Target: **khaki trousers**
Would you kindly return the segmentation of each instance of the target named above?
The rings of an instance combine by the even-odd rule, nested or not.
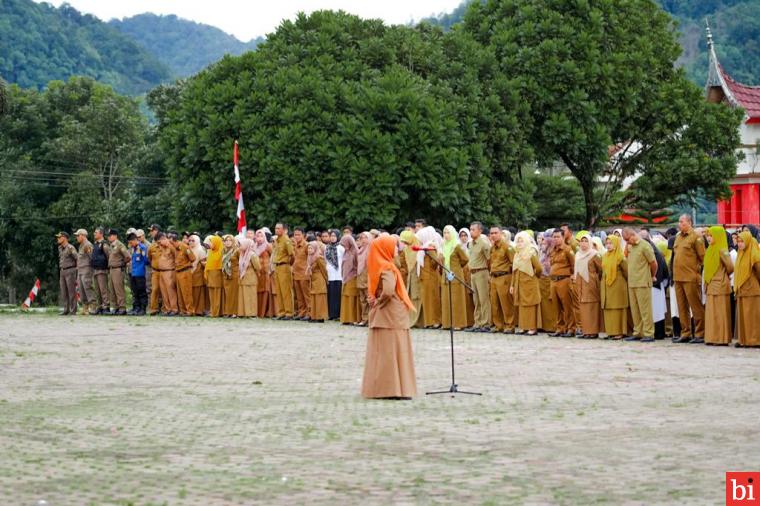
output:
[[[675,282],[675,290],[677,303],[681,325],[681,337],[694,337],[703,339],[705,334],[704,309],[702,302],[702,297],[700,284],[695,282]],[[692,333],[691,318],[693,318],[695,329],[694,336]]]
[[[491,311],[489,287],[489,274],[487,270],[482,270],[471,274],[471,283],[473,290],[474,312],[474,327],[489,327],[490,323]]]
[[[159,289],[161,293],[161,296],[168,312],[178,312],[178,307],[176,285],[176,278],[175,271],[163,271],[159,273]]]
[[[573,306],[573,297],[574,287],[569,277],[559,280],[551,280],[551,289],[552,299],[557,301],[557,321],[555,327],[555,331],[561,333],[574,332],[576,325],[575,314]]]
[[[121,310],[126,310],[125,281],[125,276],[124,267],[109,268],[110,285],[109,290],[109,297],[114,309]]]
[[[63,313],[75,315],[77,311],[76,289],[77,275],[76,267],[65,269],[59,269],[60,304],[63,308]]]
[[[108,310],[109,308],[108,270],[94,270],[94,290],[97,301],[99,301],[101,309]]]
[[[293,317],[294,313],[293,287],[292,280],[292,274],[290,265],[289,264],[275,266],[275,279],[278,297],[278,316]]]
[[[575,282],[571,279],[570,283],[571,285],[571,289],[570,293],[572,304],[573,314],[573,318],[575,323],[575,327],[567,330],[570,332],[575,332],[575,330],[580,329],[581,322],[580,303],[580,284]]]
[[[92,268],[86,268],[77,271],[77,280],[80,296],[80,301],[83,305],[86,310],[90,304],[94,304],[96,302],[93,284],[93,272]]]
[[[193,276],[191,268],[181,272],[176,272],[176,280],[178,299],[178,304],[180,312],[187,315],[193,315],[195,312],[192,281]]]
[[[629,302],[634,326],[633,335],[639,337],[654,337],[654,327],[652,311],[652,291],[650,287],[629,287]]]
[[[512,295],[508,292],[512,281],[512,274],[495,277],[491,275],[490,280],[490,300],[492,320],[494,327],[498,330],[514,330],[515,326],[515,309]]]
[[[294,283],[296,302],[296,315],[300,317],[308,317],[310,314],[310,280],[295,280]]]
[[[151,287],[148,313],[153,314],[157,313],[159,308],[160,291],[159,287],[160,283],[160,273],[156,270],[151,270]],[[161,300],[162,304],[162,311],[167,312],[166,300]]]

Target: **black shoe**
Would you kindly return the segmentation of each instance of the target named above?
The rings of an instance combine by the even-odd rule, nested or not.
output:
[[[675,338],[675,336],[672,340],[673,343],[684,344],[684,343],[688,343],[692,340],[691,339],[690,337],[685,337]]]
[[[116,309],[114,309],[109,312],[111,313],[106,313],[112,316],[114,316],[118,315],[119,311]]]
[[[516,333],[516,330],[514,329],[505,329],[503,332],[504,334],[511,335]]]
[[[280,318],[280,319],[284,321],[290,321],[294,320],[294,317],[290,316],[284,316]]]
[[[124,309],[123,309],[116,311],[114,314],[117,316],[125,316],[127,315],[127,311]]]
[[[655,342],[655,339],[652,337],[645,337],[640,339],[640,342]]]
[[[744,346],[738,342],[736,342],[735,344],[734,342],[734,347],[737,348],[743,348]]]
[[[128,317],[129,316],[135,316],[137,314],[137,310],[133,309],[131,310],[130,310],[126,313]]]
[[[704,344],[704,339],[695,337],[689,341],[689,344]]]
[[[135,314],[135,316],[145,316],[145,314],[146,314],[144,310],[140,309]]]
[[[574,334],[569,332],[565,332],[567,333],[560,334],[560,337],[565,338],[570,338],[574,337]]]
[[[464,332],[470,332],[470,333],[474,332],[478,332],[480,329],[476,327],[469,327],[464,329]]]
[[[559,332],[553,332],[548,334],[549,337],[560,337],[562,334]]]
[[[643,339],[642,338],[635,336],[629,336],[622,339],[625,341],[631,342],[635,341],[639,341]]]
[[[575,333],[576,337],[577,336],[583,335],[583,334],[582,330],[576,330]]]
[[[515,336],[516,335],[526,335],[527,333],[527,331],[523,330],[517,331],[517,330],[513,332]]]

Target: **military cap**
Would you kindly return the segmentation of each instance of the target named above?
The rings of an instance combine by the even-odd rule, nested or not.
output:
[[[153,230],[160,231],[161,229],[161,227],[157,224],[151,224],[149,228],[149,230]]]
[[[109,236],[113,235],[117,235],[118,237],[118,230],[114,229],[110,229],[108,230],[108,234]]]
[[[131,227],[127,229],[126,234],[128,235],[136,232],[136,229],[132,227]]]
[[[57,233],[55,237],[57,238],[64,237],[68,239],[70,237],[68,233],[64,231],[61,231]]]
[[[82,235],[86,237],[88,236],[88,231],[85,229],[80,228],[80,229],[77,230],[74,235],[77,236]]]

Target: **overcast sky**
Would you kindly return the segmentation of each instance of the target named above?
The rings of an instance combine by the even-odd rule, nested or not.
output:
[[[245,41],[274,31],[282,19],[292,19],[300,10],[308,13],[319,9],[342,10],[367,18],[380,18],[391,24],[405,23],[435,14],[452,11],[462,0],[257,0],[67,0],[77,10],[94,15],[105,21],[115,18],[122,18],[146,12],[152,12],[158,14],[175,14],[180,17],[215,26]],[[48,0],[48,3],[59,6],[64,0]]]

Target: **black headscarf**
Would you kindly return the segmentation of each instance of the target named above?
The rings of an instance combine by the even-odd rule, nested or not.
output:
[[[339,243],[338,241],[334,242],[333,243],[331,238],[330,243],[326,247],[325,256],[328,263],[335,269],[339,269],[338,260],[338,252],[337,248]],[[335,234],[337,238],[341,237],[339,231],[335,230],[330,230],[330,237]]]

